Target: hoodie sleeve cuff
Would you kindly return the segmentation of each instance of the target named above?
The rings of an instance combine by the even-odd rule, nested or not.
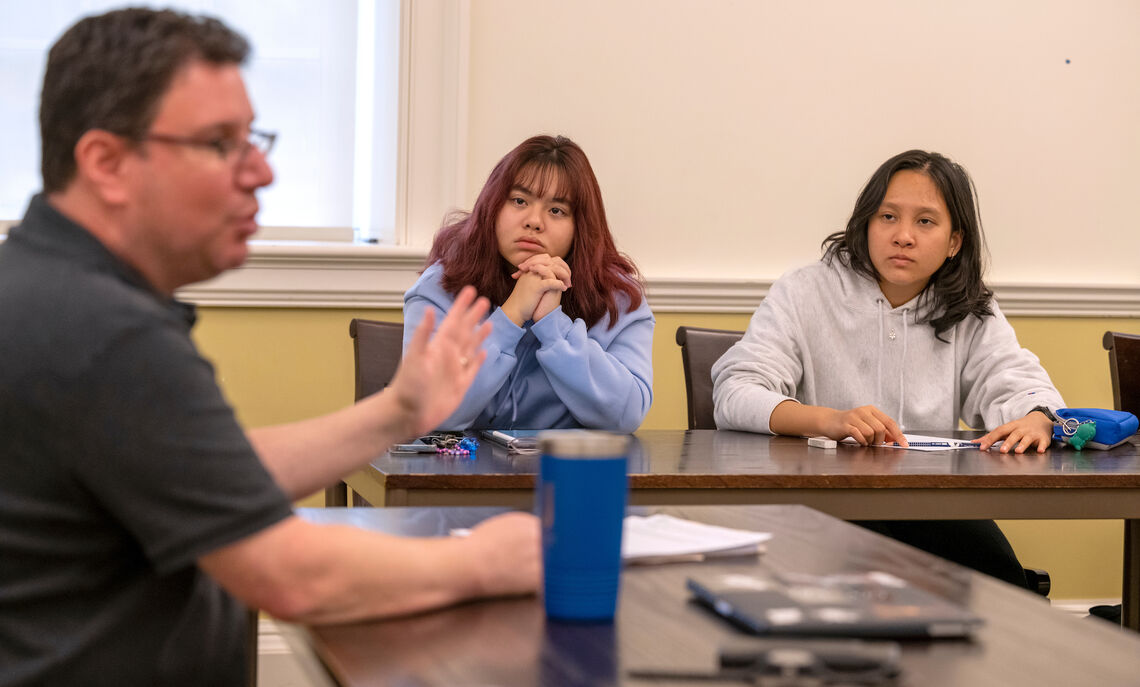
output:
[[[525,330],[517,325],[507,316],[503,312],[501,308],[496,308],[488,318],[492,325],[492,331],[484,345],[488,350],[497,349],[501,351],[514,351],[520,341],[525,334]]]
[[[571,320],[563,311],[562,307],[558,306],[544,317],[532,325],[531,330],[543,346],[565,339],[574,324]]]

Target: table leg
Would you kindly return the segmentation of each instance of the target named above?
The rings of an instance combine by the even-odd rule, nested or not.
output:
[[[1125,519],[1124,524],[1124,558],[1122,600],[1122,625],[1127,628],[1140,631],[1140,520],[1132,519]]]
[[[352,491],[352,503],[353,507],[373,507],[373,504],[368,501],[355,491]]]
[[[246,652],[247,650],[246,679],[245,684],[249,687],[258,687],[257,671],[259,654],[258,653],[259,613],[254,609],[249,609],[247,613],[247,623]]]
[[[347,485],[343,482],[339,482],[335,485],[325,489],[325,507],[343,507],[347,506]]]

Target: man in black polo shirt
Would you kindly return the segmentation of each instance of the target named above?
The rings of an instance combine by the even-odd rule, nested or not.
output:
[[[0,250],[0,685],[223,685],[240,683],[244,674],[245,604],[300,622],[321,623],[416,611],[479,595],[530,593],[539,581],[538,527],[532,515],[514,514],[487,521],[465,539],[414,540],[308,524],[291,515],[290,499],[314,492],[364,464],[380,447],[431,429],[452,410],[481,363],[487,303],[467,289],[433,338],[431,321],[422,326],[388,389],[332,415],[279,427],[243,432],[189,336],[195,310],[172,299],[175,289],[242,264],[256,226],[256,191],[273,180],[266,158],[274,136],[252,130],[253,114],[239,70],[248,50],[245,40],[215,20],[147,10],[124,10],[82,20],[61,37],[49,55],[41,101],[43,189]]]

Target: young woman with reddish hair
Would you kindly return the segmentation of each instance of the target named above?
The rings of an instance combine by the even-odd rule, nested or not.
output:
[[[584,427],[629,432],[639,427],[652,401],[651,353],[654,318],[646,302],[639,274],[632,261],[618,252],[607,224],[600,187],[581,147],[565,137],[534,136],[507,154],[493,169],[471,212],[449,216],[436,236],[421,277],[404,295],[405,344],[426,312],[446,313],[459,289],[470,283],[496,306],[488,318],[494,329],[485,344],[487,359],[457,410],[440,426],[440,430]]]

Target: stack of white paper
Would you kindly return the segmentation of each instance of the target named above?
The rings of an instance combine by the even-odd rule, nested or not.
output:
[[[748,555],[758,554],[764,550],[763,544],[771,538],[771,534],[721,527],[682,519],[662,514],[648,516],[627,516],[624,521],[622,549],[623,560],[627,563],[654,563],[699,560],[709,557]]]

